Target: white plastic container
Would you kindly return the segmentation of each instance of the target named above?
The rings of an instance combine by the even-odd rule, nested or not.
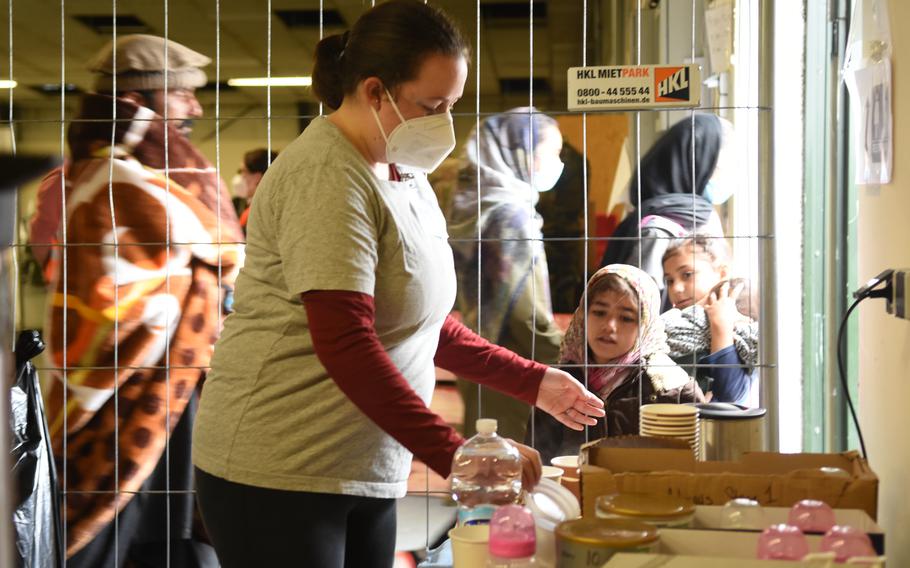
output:
[[[534,491],[525,495],[525,504],[532,512],[535,517],[537,545],[536,559],[539,567],[551,568],[556,566],[556,555],[555,532],[557,526],[564,521],[575,519],[581,517],[581,511],[579,503],[572,493],[557,483],[549,479],[542,479]]]

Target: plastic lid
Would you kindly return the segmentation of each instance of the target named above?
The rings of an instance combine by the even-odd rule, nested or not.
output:
[[[557,537],[568,541],[601,547],[620,548],[634,548],[655,542],[659,537],[657,529],[653,525],[631,520],[617,519],[581,518],[562,523],[556,530]]]
[[[766,414],[766,409],[760,408],[750,408],[743,406],[730,403],[716,402],[710,402],[706,403],[690,403],[699,410],[700,418],[711,420],[740,420],[760,418]]]
[[[596,510],[622,516],[648,518],[679,518],[694,514],[695,508],[691,500],[667,495],[646,495],[621,493],[601,496],[596,499]]]
[[[803,499],[791,507],[788,517],[788,524],[796,526],[805,532],[819,532],[824,533],[837,523],[834,511],[828,504],[823,501],[810,499]]]
[[[531,512],[526,508],[519,505],[505,505],[497,509],[490,522],[489,551],[491,555],[502,558],[527,558],[533,556],[536,550],[536,533],[535,522]]]
[[[839,563],[845,562],[849,559],[855,557],[873,557],[877,554],[868,535],[860,529],[850,526],[836,526],[829,530],[822,539],[821,548],[822,552],[833,552],[835,556],[835,561]]]
[[[477,433],[486,434],[491,434],[497,431],[498,424],[496,419],[482,418],[476,421],[475,425]]]
[[[563,521],[577,518],[581,516],[581,510],[577,499],[568,489],[549,479],[542,479],[532,493],[528,494],[525,500],[527,506],[533,513],[536,523],[543,530],[552,531]]]

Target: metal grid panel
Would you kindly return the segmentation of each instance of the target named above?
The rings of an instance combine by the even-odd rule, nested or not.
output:
[[[773,239],[773,224],[770,219],[770,181],[767,175],[769,128],[763,117],[770,112],[769,100],[754,82],[759,78],[769,79],[768,70],[757,67],[762,58],[757,52],[769,46],[758,43],[760,31],[757,23],[767,16],[758,10],[770,10],[770,3],[757,0],[738,0],[736,8],[738,15],[748,14],[752,24],[737,26],[739,33],[755,34],[747,38],[738,37],[742,63],[748,72],[737,76],[736,95],[733,105],[708,107],[701,109],[734,116],[738,127],[742,124],[748,141],[745,147],[747,190],[745,208],[737,201],[734,234],[729,235],[737,252],[750,259],[747,268],[749,277],[762,276],[762,329],[763,335],[762,366],[767,389],[765,397],[773,401],[774,363],[773,330],[769,329],[773,322],[773,259],[769,253]],[[311,118],[312,114],[290,111],[283,96],[282,109],[274,113],[271,87],[265,89],[264,110],[260,95],[252,96],[253,113],[237,112],[223,114],[223,90],[222,83],[224,12],[220,0],[214,0],[213,4],[193,3],[196,10],[210,17],[208,35],[213,30],[215,55],[213,112],[200,122],[208,122],[214,142],[214,161],[217,174],[222,178],[223,125],[239,123],[243,125],[258,122],[264,123],[266,147],[271,150],[273,143],[273,124],[294,123]],[[536,103],[552,116],[565,116],[562,99],[558,95],[540,96],[530,87],[524,97],[495,96],[489,83],[505,77],[489,70],[487,66],[495,66],[495,60],[487,51],[486,46],[496,41],[499,31],[486,29],[481,17],[483,2],[477,0],[472,7],[474,30],[474,61],[473,110],[468,110],[466,102],[461,104],[456,115],[456,123],[478,128],[483,118],[505,110],[517,101],[533,107]],[[59,125],[59,154],[65,156],[65,130],[76,120],[72,118],[72,95],[68,93],[67,84],[73,71],[72,57],[67,42],[67,34],[85,34],[69,17],[74,9],[61,0],[59,7],[59,118],[51,118],[49,114],[32,113],[20,115],[14,96],[15,91],[10,88],[8,106],[9,146],[14,153],[17,149],[16,132],[43,123]],[[604,134],[590,130],[588,113],[581,113],[583,201],[581,208],[583,219],[583,234],[580,238],[564,237],[543,238],[544,242],[554,243],[580,241],[583,245],[583,282],[589,279],[589,245],[604,239],[595,235],[589,223],[588,144],[592,138]],[[597,53],[607,42],[599,30],[596,35],[601,45],[589,45],[592,14],[600,18],[610,9],[606,2],[591,2],[579,0],[576,7],[580,19],[574,32],[579,32],[581,49],[574,53],[576,64],[589,65],[589,52]],[[642,45],[646,32],[642,29],[660,13],[640,2],[620,2],[621,9],[635,5],[631,12],[634,24],[629,35],[630,45],[625,46],[627,61],[612,61],[608,63],[649,63],[642,55],[652,50]],[[670,111],[640,111],[631,114],[634,141],[632,147],[635,163],[639,162],[648,144],[642,139],[653,137],[653,128],[642,121],[669,123]],[[703,8],[701,2],[694,1],[657,3],[665,19],[681,17],[680,12],[689,12],[691,48],[689,55],[692,60],[696,59],[698,9]],[[541,35],[541,29],[535,23],[535,2],[529,1],[527,5],[527,81],[532,86],[538,69],[534,56],[540,52],[540,45],[535,43],[535,37]],[[273,0],[257,1],[258,8],[264,11],[263,21],[254,22],[265,26],[264,71],[267,77],[272,77],[273,59]],[[8,78],[20,78],[14,63],[23,41],[14,31],[20,20],[14,17],[14,0],[8,0]],[[190,38],[170,35],[172,19],[168,0],[162,0],[159,6],[162,35],[183,42]],[[117,14],[125,5],[134,11],[141,9],[136,3],[113,0],[107,6],[113,17],[113,39],[118,35]],[[358,12],[366,7],[364,2],[339,2],[334,3],[352,22]],[[465,19],[466,3],[440,2],[440,4]],[[64,275],[68,264],[68,252],[73,245],[63,240],[60,247]],[[113,227],[118,226],[113,211],[113,170],[109,174],[109,196]],[[324,37],[323,18],[325,3],[321,0],[318,5],[319,17],[318,38]],[[46,365],[40,371],[60,371],[65,382],[72,369],[65,366],[59,369]],[[165,348],[166,382],[170,382],[170,370],[174,367]],[[65,179],[61,179],[60,197],[62,209],[66,211]],[[112,244],[96,243],[97,246],[112,246],[117,257],[120,245],[115,232]],[[230,93],[233,111],[237,111],[239,93]],[[169,238],[165,243],[146,243],[152,245],[163,244],[168,251],[175,245],[188,244],[171,242]],[[542,5],[553,15],[559,8],[555,2]],[[555,69],[548,78],[557,82],[564,69]],[[521,60],[519,48],[509,52],[513,60]],[[557,31],[547,29],[549,41],[554,41]],[[537,337],[532,335],[531,354],[535,354]],[[478,256],[480,256],[481,234],[478,226],[477,240]],[[231,32],[230,44],[238,43],[236,31]],[[65,465],[62,475],[66,495],[67,470]],[[288,41],[282,36],[283,54],[287,53]],[[119,361],[115,346],[114,369],[118,369]],[[641,186],[639,177],[634,184],[641,197]],[[62,217],[64,239],[66,234],[66,215]],[[534,285],[531,296],[535,299],[540,292]],[[98,42],[80,40],[79,47]],[[665,23],[664,32],[669,35],[672,25]],[[186,22],[181,22],[178,29],[186,31]],[[115,335],[119,318],[114,315]],[[115,315],[119,309],[119,298],[115,303]],[[166,444],[165,456],[169,456],[170,446]],[[65,297],[67,283],[64,277],[63,288]],[[478,312],[478,329],[483,314]],[[219,246],[233,244],[219,240]],[[164,170],[167,175],[170,166],[166,162]],[[115,391],[114,400],[117,406],[119,397]],[[324,109],[319,105],[317,113],[322,114]],[[171,192],[168,180],[165,191]],[[696,157],[692,151],[693,169]],[[165,277],[169,287],[170,273]],[[219,202],[217,207],[230,206]],[[482,189],[478,180],[478,195]],[[120,458],[115,456],[115,468]],[[113,146],[114,134],[112,130],[111,141]],[[597,63],[603,62],[599,54]],[[16,249],[26,244],[18,243]],[[480,401],[478,412],[483,409]],[[165,146],[169,142],[165,134]],[[116,115],[116,106],[111,111]],[[120,472],[115,469],[115,478]],[[25,100],[34,96],[30,93]],[[740,94],[747,94],[740,100]]]

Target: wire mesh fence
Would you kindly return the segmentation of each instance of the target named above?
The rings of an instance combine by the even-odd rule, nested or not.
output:
[[[270,0],[251,2],[21,2],[8,1],[7,49],[3,148],[10,152],[53,153],[66,162],[54,178],[19,191],[19,240],[15,244],[16,328],[41,327],[51,338],[51,354],[37,366],[60,411],[50,419],[64,459],[59,460],[66,516],[95,506],[86,534],[97,535],[109,522],[113,562],[121,564],[121,511],[134,496],[163,497],[164,565],[173,566],[171,532],[173,517],[192,514],[178,497],[192,495],[192,485],[172,466],[172,436],[202,379],[244,243],[236,221],[247,204],[225,185],[249,149],[282,150],[315,118],[328,112],[304,86],[275,87],[275,78],[305,76],[311,68],[315,43],[327,34],[342,31],[375,3],[353,0],[297,4]],[[748,283],[740,294],[754,298],[742,312],[754,325],[749,361],[717,363],[696,350],[654,367],[682,365],[691,376],[735,368],[756,379],[737,401],[775,406],[774,390],[758,391],[775,381],[774,333],[754,322],[774,322],[774,283],[765,270],[774,245],[767,160],[761,142],[769,107],[760,92],[761,28],[759,0],[500,2],[429,2],[451,12],[471,43],[471,70],[463,98],[452,111],[458,148],[432,177],[442,212],[449,214],[456,194],[474,193],[474,234],[451,236],[451,246],[473,252],[472,293],[458,300],[467,325],[477,330],[497,329],[485,335],[529,358],[564,367],[587,384],[587,377],[628,363],[602,362],[586,347],[580,360],[560,360],[561,333],[577,311],[583,337],[590,338],[591,298],[583,292],[609,250],[625,249],[627,262],[656,271],[665,306],[687,307],[704,299],[673,294],[663,251],[679,245],[679,233],[648,230],[653,214],[645,207],[655,187],[691,198],[677,208],[675,225],[687,231],[708,229],[707,242],[723,242],[731,249],[717,280],[740,276]],[[91,115],[84,105],[96,86],[84,63],[105,43],[138,31],[171,39],[212,58],[208,81],[190,93],[199,104],[191,129],[179,106],[162,104],[158,113],[125,115],[114,97]],[[566,72],[569,66],[653,64],[700,64],[704,80],[699,109],[584,112],[566,112]],[[526,122],[526,205],[517,235],[487,234],[489,180],[460,174],[483,163],[491,142],[482,136],[485,127],[511,113]],[[149,203],[122,203],[117,197],[122,180],[114,162],[126,158],[160,124],[160,156],[144,163]],[[564,169],[549,191],[536,191],[545,172],[536,151],[544,118],[560,132],[559,156]],[[731,156],[707,195],[721,149],[705,151],[696,118],[709,114],[727,120]],[[424,466],[420,487],[412,483],[409,495],[426,497],[423,524],[425,550],[439,539],[431,530],[430,502],[448,493]],[[679,123],[687,137],[676,160],[645,172],[648,154]],[[195,285],[189,258],[205,258],[212,271],[204,285],[215,298],[188,313],[186,301]],[[105,190],[88,196],[71,182],[87,175],[80,161],[90,158],[107,163],[93,174]],[[469,417],[499,412],[479,386],[464,390]],[[536,446],[534,409],[517,409],[518,434]],[[173,348],[192,315],[210,337]],[[693,246],[679,269],[690,277],[700,261]],[[232,87],[229,78],[262,77],[261,88]],[[39,237],[27,223],[40,214],[52,226]],[[98,278],[94,291],[103,301],[78,295],[87,278]],[[191,227],[197,205],[211,216],[203,228]],[[104,132],[87,148],[73,147],[86,132]],[[637,322],[658,318],[639,300]],[[96,433],[72,446],[73,436],[87,425]],[[143,440],[159,440],[157,451],[137,451]],[[163,92],[173,91],[174,76],[165,67]],[[91,200],[104,217],[85,218]],[[636,346],[645,342],[645,328],[636,323]],[[131,420],[144,409],[152,411],[139,427]],[[74,228],[97,239],[69,240]],[[630,365],[640,375],[646,362],[640,358]],[[628,216],[627,233],[611,234]],[[86,544],[64,535],[73,551]],[[169,43],[161,43],[163,61],[169,61]],[[177,298],[152,306],[151,297]],[[90,331],[70,320],[92,321]],[[160,486],[142,483],[160,474]],[[110,91],[118,94],[116,73]]]

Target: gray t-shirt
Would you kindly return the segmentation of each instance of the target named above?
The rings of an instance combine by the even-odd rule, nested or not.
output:
[[[397,183],[378,179],[360,154],[330,121],[318,117],[276,160],[265,175],[253,201],[248,233],[246,262],[237,279],[234,309],[217,344],[194,428],[193,462],[206,472],[239,483],[277,489],[392,498],[405,495],[412,454],[362,414],[336,385],[315,355],[300,294],[312,290],[349,290],[374,296],[376,309],[376,333],[392,360],[424,402],[429,404],[435,380],[433,361],[443,321],[454,304],[456,281],[444,218],[425,176],[416,173]],[[384,388],[369,377],[363,377],[363,389]]]

